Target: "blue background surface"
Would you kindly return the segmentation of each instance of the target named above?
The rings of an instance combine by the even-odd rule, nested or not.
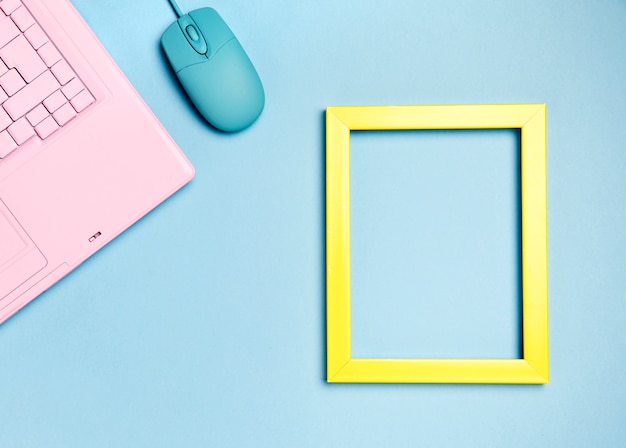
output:
[[[72,0],[108,50],[198,170],[193,182],[0,328],[0,447],[189,447],[568,446],[618,446],[626,437],[625,349],[626,243],[626,1],[499,1],[301,1],[212,2],[244,45],[264,81],[268,104],[255,126],[237,135],[220,134],[203,123],[181,93],[160,52],[157,39],[175,17],[165,0]],[[329,105],[382,104],[529,103],[546,102],[548,114],[549,263],[551,382],[547,386],[453,385],[329,385],[325,383],[324,108]],[[487,356],[516,355],[519,343],[516,250],[515,136],[505,133],[476,135],[421,135],[407,143],[404,136],[358,136],[355,187],[362,227],[355,228],[355,250],[364,254],[353,281],[383,280],[381,259],[391,257],[402,269],[392,289],[393,306],[385,308],[364,282],[354,313],[362,328],[353,335],[361,353],[420,354],[483,353]],[[496,227],[494,239],[477,248],[467,237],[435,235],[425,258],[416,257],[410,246],[420,244],[420,225],[444,231],[421,213],[422,206],[444,223],[453,218],[460,232],[483,237]],[[442,306],[432,284],[433,298],[416,305],[426,286],[414,278],[434,266],[432,276],[449,294]],[[389,244],[381,244],[367,232],[395,223]],[[478,275],[500,272],[481,283],[463,269],[478,249],[470,270]],[[207,5],[204,0],[180,0],[184,11]],[[415,327],[402,321],[408,311],[417,317]],[[450,198],[449,215],[439,207],[443,198]],[[465,147],[478,157],[454,156]],[[403,248],[398,236],[416,237]],[[390,148],[390,158],[380,157],[382,148]],[[420,168],[413,177],[406,166]],[[419,314],[432,311],[432,321]],[[434,195],[418,194],[425,187]],[[448,258],[430,262],[438,254]]]

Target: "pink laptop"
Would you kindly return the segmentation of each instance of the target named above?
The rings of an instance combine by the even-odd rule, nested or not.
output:
[[[194,173],[192,166],[135,91],[68,0],[0,0],[0,323],[7,319],[189,181]]]

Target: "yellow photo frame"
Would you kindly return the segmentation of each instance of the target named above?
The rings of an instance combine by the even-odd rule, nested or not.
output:
[[[326,197],[327,265],[327,382],[402,383],[495,383],[540,384],[549,382],[548,323],[546,132],[546,104],[522,104],[518,105],[426,105],[404,106],[333,106],[326,109]],[[360,130],[480,129],[493,129],[498,128],[521,129],[521,194],[522,286],[522,357],[518,359],[491,359],[353,358],[351,353],[350,218],[350,132]]]

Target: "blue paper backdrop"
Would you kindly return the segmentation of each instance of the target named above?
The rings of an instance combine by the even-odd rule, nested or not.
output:
[[[217,133],[204,124],[185,100],[157,45],[161,33],[175,18],[165,0],[72,0],[84,17],[198,170],[196,180],[0,328],[0,447],[301,447],[618,446],[625,440],[626,266],[626,1],[364,1],[343,0],[239,2],[216,0],[212,3],[238,35],[264,81],[268,101],[261,119],[250,129],[234,136]],[[327,105],[481,103],[525,103],[545,102],[548,110],[548,156],[551,383],[545,386],[449,385],[329,385],[325,383],[324,109]],[[449,356],[457,352],[513,357],[519,350],[517,238],[514,135],[503,133],[473,135],[429,135],[408,143],[401,136],[358,137],[355,144],[364,151],[355,160],[361,229],[354,228],[360,254],[354,282],[387,281],[380,273],[395,274],[392,307],[386,308],[365,282],[355,310],[355,349],[360,352]],[[382,261],[386,257],[422,276],[429,265],[410,248],[425,243],[428,257],[442,256],[430,278],[442,285],[446,301],[406,272],[393,272]],[[367,233],[370,218],[373,226],[394,225],[389,245]],[[444,223],[453,218],[460,232],[446,240],[443,224],[425,220],[421,207]],[[208,5],[204,0],[180,0],[184,11]],[[420,240],[420,228],[428,224],[434,239]],[[389,147],[392,158],[381,157],[380,150]],[[408,207],[390,207],[387,197]],[[425,144],[419,155],[407,148]],[[450,197],[449,216],[441,203]],[[411,239],[403,247],[399,235]],[[406,315],[417,316],[414,327]]]

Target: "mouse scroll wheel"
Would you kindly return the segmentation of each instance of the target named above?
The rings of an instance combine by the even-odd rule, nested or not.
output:
[[[196,28],[192,25],[189,25],[186,27],[186,31],[190,39],[195,42],[199,42],[200,41],[200,37],[198,32]]]
[[[186,39],[191,46],[198,54],[205,55],[209,52],[209,46],[201,32],[198,28],[196,24],[187,16],[182,16],[178,21],[181,30]]]

